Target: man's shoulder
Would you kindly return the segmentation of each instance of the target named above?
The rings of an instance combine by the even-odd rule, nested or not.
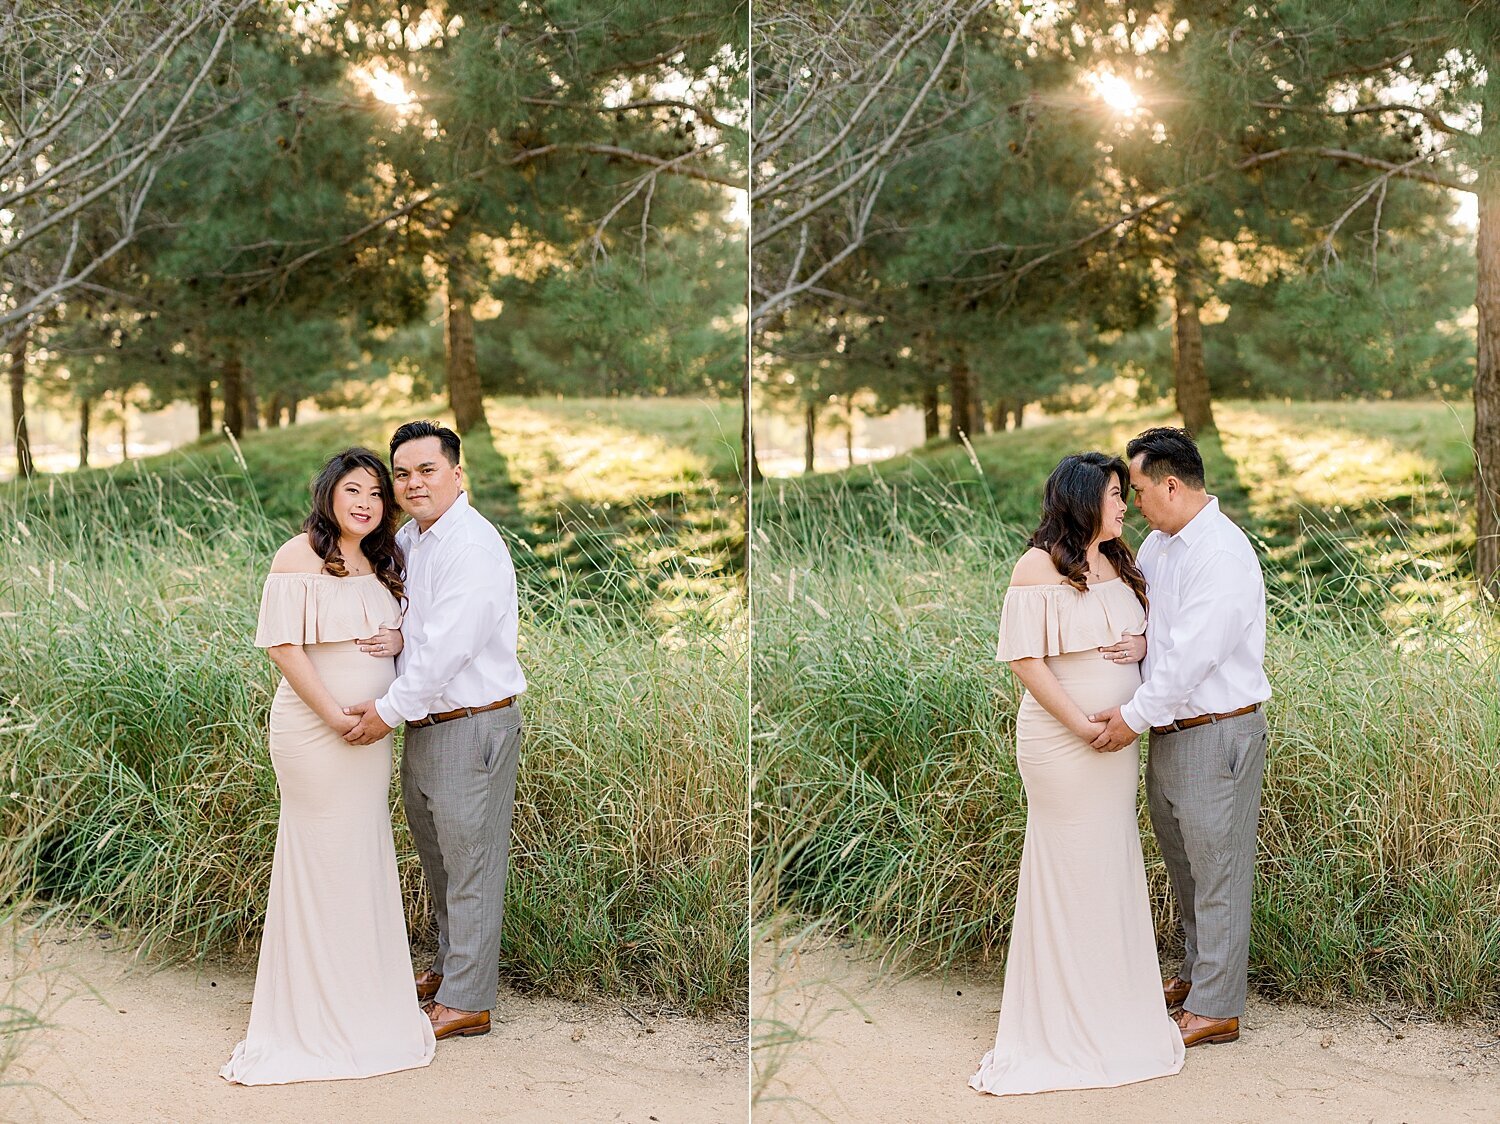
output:
[[[1221,510],[1218,514],[1216,532],[1212,537],[1210,545],[1212,549],[1232,554],[1258,563],[1254,545],[1246,531],[1233,519]]]
[[[504,538],[496,526],[484,515],[470,507],[463,512],[463,518],[456,528],[451,540],[454,554],[460,556],[478,552],[510,562],[510,554]]]
[[[1239,574],[1263,583],[1263,571],[1260,557],[1247,533],[1229,517],[1221,513],[1211,533],[1202,537],[1184,559],[1188,571],[1209,578],[1215,575]]]
[[[463,511],[463,519],[460,525],[460,539],[482,543],[497,542],[503,544],[503,539],[498,530],[488,517],[469,506]]]

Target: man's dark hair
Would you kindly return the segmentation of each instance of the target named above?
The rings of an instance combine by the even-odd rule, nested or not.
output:
[[[1174,427],[1154,427],[1139,434],[1127,443],[1127,458],[1133,460],[1143,454],[1142,469],[1153,481],[1159,482],[1170,474],[1189,486],[1200,490],[1205,488],[1204,466],[1200,452],[1188,430]]]
[[[394,455],[399,447],[407,442],[428,437],[438,437],[443,453],[450,465],[458,466],[460,460],[461,444],[459,436],[452,430],[428,420],[419,420],[405,423],[395,431],[390,440],[389,452],[393,462]]]

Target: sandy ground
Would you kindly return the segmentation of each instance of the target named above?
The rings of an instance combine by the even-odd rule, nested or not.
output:
[[[0,1121],[203,1122],[415,1121],[448,1118],[506,1122],[618,1121],[633,1124],[745,1124],[748,1101],[745,1029],[740,1022],[682,1018],[604,1003],[572,1003],[501,992],[489,1036],[442,1041],[428,1068],[361,1080],[247,1088],[228,1084],[217,1072],[246,1027],[253,987],[253,964],[233,962],[161,970],[135,963],[112,937],[75,931],[0,943],[7,1002],[43,1011],[50,1026],[27,1036],[0,1089]]]
[[[1142,1122],[1211,1120],[1216,1124],[1276,1124],[1358,1122],[1377,1124],[1500,1122],[1500,1024],[1438,1023],[1414,1014],[1278,1005],[1252,999],[1239,1043],[1191,1048],[1180,1075],[1115,1089],[992,1098],[967,1088],[967,1080],[993,1041],[1001,994],[999,972],[987,968],[936,976],[893,976],[851,944],[817,943],[779,958],[765,945],[758,950],[752,984],[758,1045],[779,1025],[795,1030],[797,1041],[785,1046],[757,1046],[756,1061],[763,1085],[754,1113],[755,1124],[774,1121],[1054,1121]]]

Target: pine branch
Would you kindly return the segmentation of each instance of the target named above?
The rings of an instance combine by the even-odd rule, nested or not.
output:
[[[1434,128],[1446,134],[1457,136],[1476,136],[1466,130],[1450,125],[1435,111],[1426,107],[1399,103],[1366,103],[1343,110],[1317,106],[1298,105],[1266,100],[1257,100],[1249,103],[1257,108],[1335,118],[1390,112],[1403,112],[1420,115]]]

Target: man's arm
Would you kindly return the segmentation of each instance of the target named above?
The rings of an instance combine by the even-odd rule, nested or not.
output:
[[[422,624],[426,642],[407,647],[403,672],[374,706],[380,718],[389,726],[425,716],[450,682],[473,659],[515,604],[515,575],[509,561],[473,544],[459,547],[434,576],[435,599],[425,611]]]

